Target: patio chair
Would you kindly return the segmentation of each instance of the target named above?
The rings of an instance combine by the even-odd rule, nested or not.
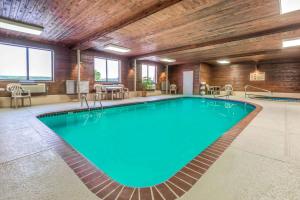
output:
[[[176,93],[177,95],[177,86],[175,84],[171,84],[170,87],[169,92],[170,90],[170,93],[171,95],[173,91],[175,95]]]
[[[207,83],[206,85],[207,93],[208,95],[212,95],[214,91]]]
[[[100,98],[101,100],[103,99],[107,99],[108,95],[108,93],[104,85],[99,84],[95,84],[94,86],[95,92],[95,98]]]
[[[227,95],[233,95],[233,86],[231,84],[227,84],[224,86],[224,90],[226,94]]]
[[[125,99],[127,95],[127,98],[129,98],[129,89],[124,86],[123,84],[119,84],[119,86],[123,87],[122,88],[120,92],[121,95],[123,99]]]
[[[7,85],[6,90],[11,93],[10,107],[12,107],[12,103],[14,100],[14,104],[15,108],[18,108],[18,101],[20,98],[22,102],[22,106],[24,106],[24,99],[29,99],[30,106],[32,105],[31,102],[31,95],[30,90],[25,90],[23,89],[21,84],[15,83],[11,83]]]

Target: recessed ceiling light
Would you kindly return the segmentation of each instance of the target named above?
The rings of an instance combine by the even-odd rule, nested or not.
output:
[[[169,62],[169,63],[177,61],[174,59],[167,58],[163,58],[161,59],[160,60],[160,61],[165,62]]]
[[[222,64],[230,64],[230,61],[228,60],[217,60],[217,63]]]
[[[280,0],[281,8],[281,14],[283,14],[298,10],[300,10],[300,1],[298,0]]]
[[[8,19],[0,18],[0,28],[16,31],[30,34],[39,35],[42,33],[43,29],[43,27],[32,25],[27,24],[20,22],[13,21]]]
[[[122,53],[126,53],[130,51],[130,49],[123,47],[111,44],[107,45],[104,47],[104,49],[113,51]]]
[[[300,45],[300,38],[296,39],[284,40],[282,43],[282,47],[285,48],[291,47],[298,46]]]

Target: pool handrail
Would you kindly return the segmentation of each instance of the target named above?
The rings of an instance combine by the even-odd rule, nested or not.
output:
[[[87,94],[82,94],[80,99],[81,103],[81,108],[83,106],[83,102],[85,102],[86,105],[89,111],[90,111],[90,107],[88,102],[87,99]]]
[[[260,90],[266,92],[268,92],[272,97],[272,91],[262,88],[250,85],[245,85],[244,90],[245,88],[245,98],[247,98],[247,90],[249,87]]]

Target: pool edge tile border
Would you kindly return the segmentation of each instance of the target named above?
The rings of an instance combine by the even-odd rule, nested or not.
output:
[[[54,132],[49,129],[49,131],[41,131],[40,133],[50,147],[52,149],[57,153],[74,172],[90,191],[100,198],[106,200],[172,200],[180,197],[190,190],[193,186],[225,151],[235,139],[257,115],[263,108],[260,105],[244,101],[232,100],[227,100],[230,101],[250,104],[256,108],[229,130],[220,137],[186,165],[172,177],[163,183],[151,187],[143,188],[133,188],[122,185],[113,180],[90,162],[82,155],[74,149]],[[56,112],[38,115],[37,117],[48,116],[71,112],[80,112],[85,110],[83,109],[77,109],[68,111]],[[137,104],[141,104],[145,102],[133,102],[133,103],[120,104],[106,107],[107,108]],[[171,100],[167,98],[167,99],[154,100],[146,102],[152,102],[166,100]],[[225,99],[216,99],[220,101]],[[178,98],[170,98],[174,100]],[[40,122],[44,126],[48,127]]]

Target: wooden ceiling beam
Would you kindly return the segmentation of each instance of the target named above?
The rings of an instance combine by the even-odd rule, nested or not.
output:
[[[271,55],[276,53],[280,53],[282,50],[283,49],[274,49],[270,50],[267,50],[252,52],[243,53],[239,54],[233,54],[229,56],[225,56],[224,58],[237,59],[247,57],[257,56],[266,55]],[[217,64],[215,61],[221,57],[210,57],[206,59],[201,59],[190,60],[189,62],[181,61],[179,60],[178,62],[168,64],[171,66],[176,66],[182,64],[197,64],[202,63]],[[254,62],[259,63],[262,61],[260,60],[255,61],[254,59],[246,61],[238,62],[232,61],[231,64],[243,63],[250,62]]]
[[[160,1],[152,6],[144,10],[142,10],[130,18],[124,19],[118,22],[112,26],[106,28],[102,30],[100,30],[93,34],[82,40],[72,48],[74,49],[78,49],[85,50],[90,48],[93,47],[92,44],[93,41],[98,39],[110,33],[125,27],[144,18],[162,10],[173,5],[178,3],[182,1],[183,0],[163,0],[165,1]]]
[[[233,58],[231,59],[235,58],[238,58],[254,56],[265,55],[277,53],[279,53],[283,50],[281,49],[273,49],[271,50],[267,50],[251,52],[244,53],[238,54],[234,54],[229,56],[225,56],[225,58]],[[202,61],[206,62],[213,61],[214,61],[218,59],[220,59],[220,57],[211,57],[209,58],[208,58]]]
[[[146,57],[152,56],[156,56],[171,53],[183,51],[188,50],[205,47],[227,43],[240,41],[259,37],[283,33],[300,29],[300,23],[296,23],[294,24],[293,24],[282,26],[258,32],[250,33],[237,36],[234,36],[220,39],[206,42],[189,45],[163,50],[149,53],[133,57],[131,58],[138,59],[142,59]]]
[[[232,64],[236,63],[240,63],[240,61],[236,62],[235,59],[250,58],[256,56],[264,56],[277,54],[286,51],[285,49],[271,49],[269,50],[264,50],[248,52],[244,53],[232,54],[228,56],[223,56],[224,59],[232,59],[231,62]],[[190,61],[188,62],[180,60],[178,60],[178,62],[169,64],[170,66],[173,65],[175,66],[181,64],[189,64],[208,63],[213,63],[217,64],[216,61],[216,60],[220,59],[220,56],[216,56],[212,57],[195,59],[189,59]],[[258,59],[256,60],[252,58],[253,59],[248,59],[248,61],[242,61],[245,62],[256,62],[258,63],[262,61],[270,61],[268,60],[262,60]],[[299,61],[300,58],[296,57],[292,57],[288,59],[291,60],[295,61],[295,60]],[[296,49],[293,50],[297,51],[297,49]],[[299,51],[300,49],[300,48],[298,48]]]

